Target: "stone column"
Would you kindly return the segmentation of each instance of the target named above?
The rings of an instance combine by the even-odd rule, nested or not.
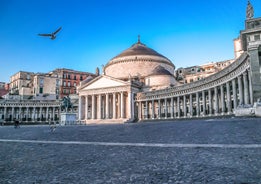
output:
[[[116,95],[117,94],[113,93],[113,119],[116,119]]]
[[[247,76],[247,72],[244,72],[243,75],[244,89],[244,104],[249,104],[249,88]]]
[[[220,92],[221,90],[220,94],[221,92],[221,107],[222,115],[224,115],[225,109],[225,104],[224,93],[224,89],[222,84],[220,87]]]
[[[96,96],[92,95],[92,112],[91,116],[94,121],[95,118],[95,97]]]
[[[121,93],[121,118],[124,118],[124,104],[125,106],[124,99],[124,95],[122,91]]]
[[[226,84],[227,99],[227,106],[228,114],[232,113],[231,112],[231,100],[230,89],[230,85],[228,81]]]
[[[7,118],[7,107],[4,107],[4,122]]]
[[[212,96],[211,89],[209,89],[208,92],[209,108],[209,116],[211,116],[213,112],[212,111]]]
[[[109,95],[107,92],[105,97],[106,99],[106,103],[105,114],[105,118],[108,119],[109,119]]]
[[[129,117],[126,118],[131,118],[132,121],[134,118],[134,102],[133,98],[134,100],[133,96],[133,92],[130,91],[128,94],[129,106],[129,110],[130,108],[129,113]]]
[[[154,113],[155,107],[154,100],[152,100],[152,119],[154,119],[155,115],[155,111]]]
[[[33,114],[32,121],[35,121],[35,117],[36,107],[33,107]]]
[[[22,107],[19,107],[19,112],[18,113],[19,117],[19,121],[23,120],[22,119],[21,114],[22,116]]]
[[[202,94],[202,98],[203,112],[203,116],[207,115],[206,114],[206,99],[205,92],[203,89]]]
[[[178,96],[177,99],[177,108],[178,114],[178,118],[180,118],[180,96]]]
[[[29,111],[29,107],[26,107],[26,122],[28,122]]]
[[[53,121],[55,121],[55,107],[53,107]]]
[[[50,120],[49,119],[49,107],[46,107],[46,121]]]
[[[174,102],[173,97],[171,97],[171,103],[170,101],[171,105],[171,119],[173,119],[174,115],[173,117],[174,111],[174,105],[173,100]]]
[[[146,99],[145,104],[144,112],[145,118],[146,119],[148,119],[149,114],[148,105],[148,101]]]
[[[42,121],[42,117],[43,107],[40,107],[40,121]]]
[[[175,99],[173,98],[174,103],[174,107],[173,111],[174,115],[174,118],[176,118],[177,107],[177,103]]]
[[[186,97],[184,94],[183,99],[183,107],[184,117],[188,116],[187,115],[187,110],[186,106],[187,108]]]
[[[165,107],[165,119],[167,119],[168,108],[167,107],[167,98],[164,99]]]
[[[249,90],[250,104],[253,105],[254,104],[253,99],[253,91],[251,77],[250,71],[249,70],[251,69],[248,69],[248,74],[249,86]]]
[[[158,119],[161,119],[161,101],[162,100],[158,99]]]
[[[12,112],[11,110],[12,117],[11,121],[15,120],[14,119],[14,107],[12,107]]]
[[[218,107],[219,109],[218,104],[218,90],[216,86],[214,89],[215,106],[215,115],[219,114],[218,113]]]
[[[189,107],[190,117],[194,116],[193,115],[193,97],[191,93],[189,96]]]
[[[88,120],[88,113],[89,109],[88,102],[88,95],[86,95],[85,98],[85,119]]]
[[[100,93],[98,96],[97,104],[98,102],[97,107],[97,119],[101,119],[102,117],[102,110],[101,112],[102,104],[102,97]]]
[[[234,78],[232,81],[233,98],[233,101],[234,109],[238,108],[237,107],[237,94],[236,85],[236,81]]]
[[[242,76],[240,76],[242,75],[238,76],[238,81],[239,95],[239,103],[240,105],[243,104],[243,93],[242,80]]]
[[[200,115],[200,107],[199,96],[199,92],[196,92],[196,102],[197,108],[196,106],[197,117],[201,116]]]
[[[79,111],[78,109],[78,113],[79,117],[78,116],[80,122],[82,119],[82,96],[79,96],[78,107]]]

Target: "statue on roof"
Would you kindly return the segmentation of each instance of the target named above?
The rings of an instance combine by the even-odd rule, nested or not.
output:
[[[250,19],[254,17],[254,10],[252,5],[249,0],[248,2],[246,14],[247,19]]]

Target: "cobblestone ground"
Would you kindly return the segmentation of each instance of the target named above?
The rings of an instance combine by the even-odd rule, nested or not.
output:
[[[129,183],[185,183],[212,183],[222,184],[226,183],[241,184],[261,184],[261,119],[253,118],[232,118],[228,119],[218,119],[163,122],[149,122],[136,124],[110,125],[67,126],[59,127],[52,133],[49,126],[22,126],[16,130],[11,126],[0,126],[0,183],[24,183],[28,184],[39,183],[50,183],[54,184],[63,183]],[[195,145],[199,144],[204,146],[195,146],[187,147],[187,145]],[[29,140],[32,142],[23,142],[18,140]],[[113,145],[103,143],[123,143]],[[246,148],[242,145],[255,145]],[[221,145],[219,148],[214,145]],[[173,146],[163,146],[169,144]]]

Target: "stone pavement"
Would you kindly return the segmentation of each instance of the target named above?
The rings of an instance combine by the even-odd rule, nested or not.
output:
[[[62,183],[140,183],[211,183],[256,184],[261,183],[261,119],[255,118],[230,118],[228,119],[217,119],[150,122],[134,124],[98,125],[84,125],[58,127],[54,132],[50,131],[50,127],[45,125],[26,126],[16,129],[11,126],[0,126],[0,183],[24,183],[28,184],[49,183],[57,184]]]

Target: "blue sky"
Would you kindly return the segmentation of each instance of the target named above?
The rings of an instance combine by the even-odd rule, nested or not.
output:
[[[233,39],[238,37],[240,30],[244,29],[244,24],[246,13],[247,0],[22,0],[0,0],[0,82],[9,82],[9,77],[19,71],[40,72],[48,72],[58,68],[66,68],[94,73],[96,68],[106,64],[109,60],[137,42],[137,36],[141,34],[141,42],[167,57],[175,64],[177,68],[234,58],[233,47]],[[55,40],[37,36],[38,33],[46,33],[55,31],[61,25],[62,29]],[[257,18],[261,15],[261,0],[251,0]]]

